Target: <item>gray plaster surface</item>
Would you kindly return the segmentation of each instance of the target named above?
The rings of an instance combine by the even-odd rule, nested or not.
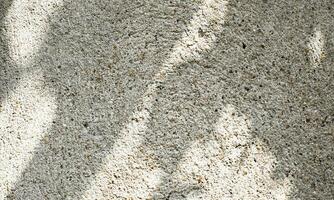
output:
[[[0,199],[100,199],[318,199],[329,200],[334,199],[334,83],[334,0],[178,0],[108,0],[75,1],[71,0],[0,0]]]

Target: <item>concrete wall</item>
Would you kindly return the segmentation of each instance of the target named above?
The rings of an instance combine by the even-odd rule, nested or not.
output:
[[[330,0],[173,0],[169,1],[159,0],[96,0],[82,1],[60,0],[1,0],[0,8],[0,199],[227,199],[334,199],[334,75],[333,71],[334,57],[334,2]]]

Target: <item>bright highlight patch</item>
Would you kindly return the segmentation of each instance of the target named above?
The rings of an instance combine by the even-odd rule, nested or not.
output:
[[[319,30],[315,30],[314,34],[310,37],[310,40],[308,45],[309,51],[309,56],[311,63],[314,67],[318,67],[320,64],[323,57],[325,57],[324,50],[324,38],[322,32]]]
[[[249,132],[249,121],[245,116],[237,112],[231,105],[226,105],[216,126],[216,136],[217,140],[201,141],[195,142],[190,148],[183,158],[180,165],[180,173],[184,177],[188,177],[189,182],[195,185],[199,185],[207,193],[196,192],[188,194],[187,199],[262,199],[273,199],[282,200],[287,199],[292,185],[288,179],[282,180],[272,180],[273,165],[276,161],[274,156],[264,148],[260,141],[252,141]]]

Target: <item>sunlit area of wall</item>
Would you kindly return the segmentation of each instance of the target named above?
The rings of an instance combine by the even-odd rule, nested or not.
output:
[[[313,67],[318,67],[321,61],[325,56],[324,49],[324,37],[320,29],[316,29],[313,34],[310,38],[309,40],[308,47],[309,58]]]
[[[49,30],[49,20],[51,20],[53,16],[52,16],[62,4],[63,0],[35,0],[29,1],[19,0],[15,0],[12,4],[8,11],[5,21],[8,27],[7,28],[9,33],[8,37],[10,53],[13,60],[21,67],[29,67],[30,65],[38,55],[37,54],[47,35]]]
[[[0,151],[0,198],[2,199],[8,193],[15,182],[20,176],[22,172],[29,163],[42,138],[51,126],[55,115],[56,106],[55,99],[48,91],[43,88],[43,80],[40,75],[32,74],[25,74],[14,91],[10,92],[8,97],[3,101],[0,107],[0,136],[1,140]],[[45,138],[41,141],[47,143],[49,139]]]
[[[287,199],[292,186],[290,180],[276,180],[271,177],[274,170],[273,165],[276,161],[275,157],[266,149],[266,146],[259,141],[252,139],[249,132],[250,122],[248,118],[239,112],[231,105],[227,105],[222,109],[221,116],[217,122],[214,140],[202,141],[195,142],[184,156],[180,165],[180,170],[175,177],[180,180],[186,180],[193,185],[196,186],[207,192],[203,193],[199,190],[189,193],[187,199],[268,199],[273,199],[282,200]]]

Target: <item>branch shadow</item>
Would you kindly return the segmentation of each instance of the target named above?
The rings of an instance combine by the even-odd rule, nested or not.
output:
[[[275,170],[272,175],[273,180],[291,180],[293,187],[288,195],[290,199],[334,199],[334,178],[333,118],[334,114],[333,105],[334,92],[333,81],[334,75],[332,66],[334,62],[333,51],[333,1],[319,1],[311,3],[304,1],[242,1],[228,1],[228,14],[216,45],[210,52],[202,54],[202,61],[181,64],[160,88],[153,115],[145,140],[145,146],[150,157],[155,157],[159,166],[166,174],[161,178],[161,182],[153,195],[153,199],[185,199],[191,192],[204,190],[199,184],[185,182],[176,178],[182,158],[194,142],[200,140],[209,140],[214,138],[214,125],[219,117],[219,110],[226,104],[234,105],[240,112],[250,117],[252,124],[250,132],[254,141],[259,139],[275,157],[277,161],[273,166]],[[308,42],[316,29],[320,29],[325,37],[324,57],[319,67],[312,66],[309,56]]]
[[[105,156],[109,154],[114,142],[119,136],[119,131],[124,127],[135,108],[141,103],[141,99],[153,75],[158,71],[162,61],[182,33],[186,22],[191,18],[192,14],[197,8],[197,4],[191,1],[119,1],[90,1],[84,2],[66,1],[57,15],[58,19],[50,19],[50,29],[45,41],[34,62],[35,69],[39,69],[44,72],[45,85],[57,98],[57,107],[56,116],[50,129],[45,135],[27,167],[22,173],[7,199],[75,199],[80,197],[90,184],[98,170]]]

